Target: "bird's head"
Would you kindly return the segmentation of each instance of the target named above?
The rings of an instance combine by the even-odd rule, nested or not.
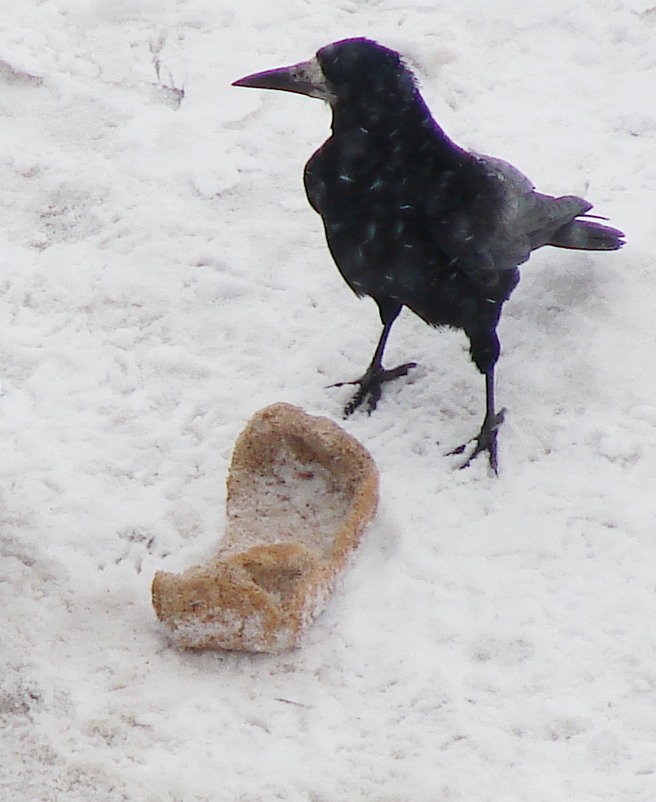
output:
[[[402,98],[414,97],[417,91],[414,76],[404,64],[398,53],[365,38],[355,38],[335,42],[320,49],[311,60],[289,66],[252,74],[233,82],[234,86],[275,89],[307,95],[325,100],[333,107],[343,104],[370,104],[379,98],[381,102],[389,103]]]

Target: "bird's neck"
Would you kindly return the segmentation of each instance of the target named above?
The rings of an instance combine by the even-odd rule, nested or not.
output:
[[[436,151],[443,151],[445,159],[450,159],[460,151],[433,118],[421,97],[417,94],[403,102],[396,103],[392,106],[368,102],[337,104],[333,106],[332,130],[334,138],[368,139],[373,147],[388,150],[409,147],[415,150],[420,150],[424,147],[429,148],[434,155]]]

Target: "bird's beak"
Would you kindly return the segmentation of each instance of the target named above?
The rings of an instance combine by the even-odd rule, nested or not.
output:
[[[233,86],[281,90],[305,95],[322,99],[329,102],[334,98],[324,74],[316,57],[308,61],[289,66],[257,73],[249,75],[234,82]]]

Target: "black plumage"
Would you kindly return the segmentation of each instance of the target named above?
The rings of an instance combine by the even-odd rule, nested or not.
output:
[[[497,470],[496,437],[504,412],[494,410],[494,370],[500,351],[496,330],[503,305],[519,280],[518,266],[528,259],[532,251],[544,245],[589,250],[615,250],[623,244],[623,232],[589,219],[590,203],[575,196],[553,197],[536,192],[530,181],[509,163],[464,150],[451,141],[435,121],[418,90],[414,76],[397,53],[365,38],[338,41],[321,49],[311,61],[252,75],[236,81],[234,85],[286,90],[324,99],[332,108],[332,135],[307,162],[303,179],[309,202],[323,219],[328,246],[342,276],[356,294],[371,296],[378,304],[383,330],[368,371],[354,383],[360,387],[345,409],[346,416],[366,401],[370,413],[378,404],[382,383],[407,373],[415,364],[406,363],[388,371],[382,367],[383,352],[392,324],[405,305],[430,325],[461,328],[469,339],[471,357],[486,380],[486,408],[484,420],[466,465],[479,453],[487,451],[492,469]]]

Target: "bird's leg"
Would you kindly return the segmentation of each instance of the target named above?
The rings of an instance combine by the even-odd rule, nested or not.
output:
[[[498,413],[494,411],[494,368],[490,368],[485,374],[486,384],[486,408],[485,417],[480,432],[473,439],[453,450],[448,454],[462,454],[470,442],[475,442],[475,447],[470,455],[460,468],[468,467],[471,463],[481,452],[487,451],[490,465],[495,474],[498,474],[497,449],[497,433],[499,427],[504,420],[506,409],[502,408]]]
[[[370,364],[363,376],[353,381],[339,382],[329,386],[338,387],[349,385],[359,385],[359,388],[353,397],[344,408],[344,417],[349,417],[366,399],[368,413],[371,414],[376,407],[382,393],[381,384],[407,374],[411,368],[416,367],[416,363],[412,362],[406,363],[392,369],[384,369],[382,365],[383,354],[392,325],[400,310],[399,306],[392,315],[387,315],[383,321],[383,329]]]

